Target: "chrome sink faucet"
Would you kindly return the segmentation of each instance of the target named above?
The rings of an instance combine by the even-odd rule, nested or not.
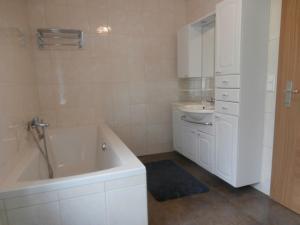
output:
[[[215,103],[215,98],[213,97],[209,97],[211,98],[208,98],[207,97],[206,102],[213,104]]]

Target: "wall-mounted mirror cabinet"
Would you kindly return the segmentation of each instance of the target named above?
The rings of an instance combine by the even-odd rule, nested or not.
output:
[[[215,14],[211,14],[211,15],[187,25],[178,31],[177,42],[178,70],[177,68],[179,78],[211,77],[214,77],[215,71]]]

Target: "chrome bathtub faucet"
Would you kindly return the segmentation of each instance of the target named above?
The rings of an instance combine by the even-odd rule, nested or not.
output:
[[[47,129],[49,125],[48,123],[44,123],[43,120],[38,117],[35,117],[27,123],[27,128],[29,133],[30,132],[32,135],[33,139],[36,144],[37,147],[45,160],[46,163],[48,168],[48,175],[50,179],[54,178],[54,173],[53,168],[50,161],[48,153],[48,150],[46,138],[46,127]],[[42,141],[43,145],[40,144],[40,141]]]
[[[44,128],[42,127],[46,128],[50,125],[48,123],[44,123],[43,120],[38,117],[34,117],[31,121],[28,122],[28,128],[35,128],[37,127]]]

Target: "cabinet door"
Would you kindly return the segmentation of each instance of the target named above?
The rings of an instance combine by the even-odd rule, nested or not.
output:
[[[173,146],[174,150],[175,150],[181,153],[182,149],[182,136],[181,123],[181,119],[182,113],[180,111],[176,110],[174,110],[173,113]]]
[[[188,158],[193,161],[195,161],[197,160],[196,156],[197,146],[197,138],[198,140],[197,134],[195,129],[186,125],[183,125],[182,128],[182,154]]]
[[[232,184],[234,180],[236,163],[237,147],[238,117],[223,115],[217,113],[215,122],[216,126],[216,150],[215,148],[216,154],[216,175],[223,179],[229,183]]]
[[[188,64],[189,60],[189,42],[188,44],[189,36],[189,29],[188,25],[180,29],[177,34],[177,69],[178,77],[181,78],[187,77],[189,72]]]
[[[241,32],[241,10],[242,0],[225,0],[218,4],[217,3],[216,12],[216,72],[220,74],[240,74],[240,54]]]
[[[201,45],[202,47],[201,39],[202,35],[201,33],[201,29],[194,29],[191,25],[187,25],[178,31],[177,36],[177,72],[179,78],[194,77],[201,77]]]
[[[199,134],[198,132],[198,150],[197,163],[203,168],[211,172],[213,172],[213,160],[214,144],[214,140],[213,136],[200,132]]]

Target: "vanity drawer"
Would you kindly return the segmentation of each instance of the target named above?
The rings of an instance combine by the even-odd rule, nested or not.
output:
[[[216,87],[219,88],[240,88],[240,76],[238,75],[232,75],[228,76],[217,76],[216,79]]]
[[[216,112],[221,113],[235,115],[239,115],[239,103],[228,102],[220,101],[216,101],[215,106],[215,108]]]
[[[239,102],[240,94],[240,90],[238,89],[216,89],[215,92],[215,99],[217,100],[233,102]]]

